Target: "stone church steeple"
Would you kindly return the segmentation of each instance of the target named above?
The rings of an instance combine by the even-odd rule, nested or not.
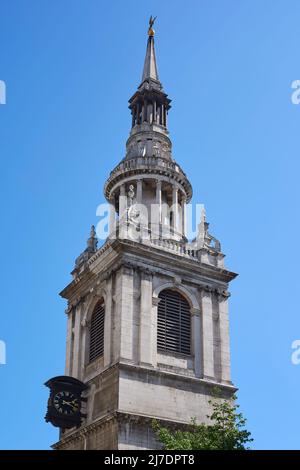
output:
[[[204,209],[199,223],[197,238],[188,242],[186,230],[186,205],[192,199],[192,187],[186,175],[173,156],[167,121],[171,101],[165,92],[159,78],[154,43],[153,21],[151,17],[141,83],[129,101],[131,116],[131,128],[124,156],[111,172],[104,186],[104,194],[110,205],[109,235],[104,244],[98,248],[94,228],[92,228],[87,248],[76,260],[72,282],[60,293],[68,302],[67,312],[68,320],[66,362],[66,374],[85,383],[86,415],[80,427],[61,431],[59,442],[53,446],[58,449],[156,449],[160,446],[153,433],[151,423],[154,418],[165,424],[178,427],[187,425],[194,416],[198,422],[205,422],[210,411],[209,400],[218,388],[220,398],[229,399],[236,390],[231,382],[228,305],[228,285],[237,275],[225,268],[220,242],[209,233]]]
[[[186,205],[192,198],[192,187],[187,177],[172,155],[172,144],[167,126],[167,119],[171,101],[164,91],[158,75],[154,42],[154,30],[149,27],[146,54],[143,70],[142,80],[137,90],[129,100],[129,107],[132,117],[132,125],[129,137],[126,144],[126,154],[123,160],[114,168],[105,184],[104,193],[107,200],[112,206],[110,228],[113,232],[115,220],[114,207],[120,220],[124,220],[128,202],[127,194],[130,184],[134,192],[134,200],[136,204],[145,206],[147,214],[140,214],[143,220],[147,219],[150,238],[173,239],[179,241],[186,240],[185,226],[186,212]],[[140,235],[145,238],[145,226]]]

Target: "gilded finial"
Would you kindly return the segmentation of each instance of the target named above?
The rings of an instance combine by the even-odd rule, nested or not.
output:
[[[158,16],[152,17],[152,15],[151,15],[149,20],[149,24],[148,35],[149,36],[153,37],[155,34],[155,29],[154,31],[153,26],[157,17]]]

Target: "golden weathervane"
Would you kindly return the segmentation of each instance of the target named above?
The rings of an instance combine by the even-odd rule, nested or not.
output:
[[[154,31],[153,26],[157,17],[158,16],[152,17],[152,15],[151,15],[149,20],[149,24],[148,35],[150,36],[154,36],[155,33],[155,29]]]

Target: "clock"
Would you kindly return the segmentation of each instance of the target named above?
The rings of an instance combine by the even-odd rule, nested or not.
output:
[[[50,388],[50,395],[48,401],[47,412],[45,418],[46,422],[51,422],[53,425],[62,429],[66,429],[80,426],[82,421],[86,416],[82,411],[82,404],[86,402],[86,398],[82,396],[83,391],[87,389],[87,385],[75,378],[67,376],[59,376],[51,379],[46,382],[45,385]]]
[[[78,413],[80,410],[80,402],[79,398],[75,394],[70,391],[60,391],[54,395],[53,402],[55,409],[60,413],[64,415],[70,415]]]

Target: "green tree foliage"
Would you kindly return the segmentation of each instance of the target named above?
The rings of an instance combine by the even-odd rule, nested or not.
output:
[[[209,424],[197,424],[195,419],[192,420],[189,429],[184,431],[180,430],[173,430],[167,427],[161,426],[157,421],[153,421],[153,428],[158,439],[166,450],[247,450],[246,444],[252,441],[251,433],[245,429],[246,420],[238,410],[239,406],[235,402],[236,398],[235,395],[231,401],[216,399],[208,401],[212,408],[212,414],[207,416],[210,422]]]

